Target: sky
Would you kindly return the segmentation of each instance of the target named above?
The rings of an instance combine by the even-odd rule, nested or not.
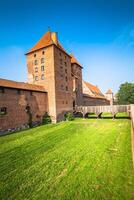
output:
[[[84,80],[96,85],[105,93],[110,88],[116,93],[118,90],[121,83],[127,82],[134,82],[134,0],[54,0],[0,0],[0,78],[2,78],[19,81],[27,81],[26,58],[24,54],[39,40],[48,29],[50,27],[52,31],[58,32],[58,38],[68,53],[73,53],[77,59],[83,66],[83,76]]]

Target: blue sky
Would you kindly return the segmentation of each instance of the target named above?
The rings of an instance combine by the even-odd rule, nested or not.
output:
[[[24,53],[32,47],[44,33],[48,30],[48,26],[50,26],[52,31],[57,31],[59,39],[64,47],[69,53],[73,53],[84,67],[83,72],[83,76],[85,80],[97,85],[105,92],[108,88],[112,88],[114,92],[117,92],[120,84],[126,81],[134,82],[134,0],[71,0],[73,1],[52,0],[0,0],[0,77],[20,81],[26,81],[27,79],[26,61]]]

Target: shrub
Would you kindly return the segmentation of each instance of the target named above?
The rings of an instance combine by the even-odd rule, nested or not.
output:
[[[65,119],[66,121],[70,121],[74,120],[74,117],[72,113],[70,112],[69,112],[65,114]]]
[[[42,124],[50,124],[51,123],[51,119],[47,112],[43,115],[42,122]]]

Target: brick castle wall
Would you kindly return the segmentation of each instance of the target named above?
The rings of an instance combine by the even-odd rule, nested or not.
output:
[[[86,106],[95,106],[106,105],[110,105],[110,102],[109,101],[105,99],[93,98],[85,96],[83,96],[83,105]]]
[[[21,90],[19,91],[16,89],[7,89],[5,88],[3,93],[0,94],[0,108],[5,107],[7,108],[7,113],[4,115],[0,115],[0,131],[20,127],[23,125],[28,124],[29,117],[26,111],[26,106],[29,105],[31,109],[32,115],[32,120],[34,123],[37,122],[41,122],[42,118],[42,117],[47,110],[47,93],[40,92],[36,92],[32,91],[33,92]]]

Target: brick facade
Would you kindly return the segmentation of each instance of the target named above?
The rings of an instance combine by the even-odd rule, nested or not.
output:
[[[32,115],[32,122],[35,123],[40,123],[45,112],[47,112],[47,93],[45,92],[30,91],[14,89],[12,88],[4,88],[4,92],[1,92],[0,95],[0,108],[6,107],[6,114],[0,114],[0,132],[4,130],[22,127],[29,124],[29,116],[27,112],[26,111],[27,106],[30,106],[31,111]]]
[[[86,82],[82,81],[82,67],[73,55],[69,55],[59,43],[57,33],[48,31],[32,48],[31,50],[26,53],[27,62],[28,78],[28,83],[23,83],[1,79],[0,80],[0,86],[4,89],[4,93],[0,93],[0,110],[3,106],[7,108],[7,112],[6,115],[0,115],[0,131],[6,129],[10,128],[19,127],[23,125],[28,123],[28,115],[25,109],[28,104],[31,108],[32,116],[33,123],[40,122],[44,113],[47,111],[51,118],[54,123],[59,121],[63,119],[66,112],[73,112],[74,106],[87,105],[105,105],[109,103],[101,92],[97,87]]]

